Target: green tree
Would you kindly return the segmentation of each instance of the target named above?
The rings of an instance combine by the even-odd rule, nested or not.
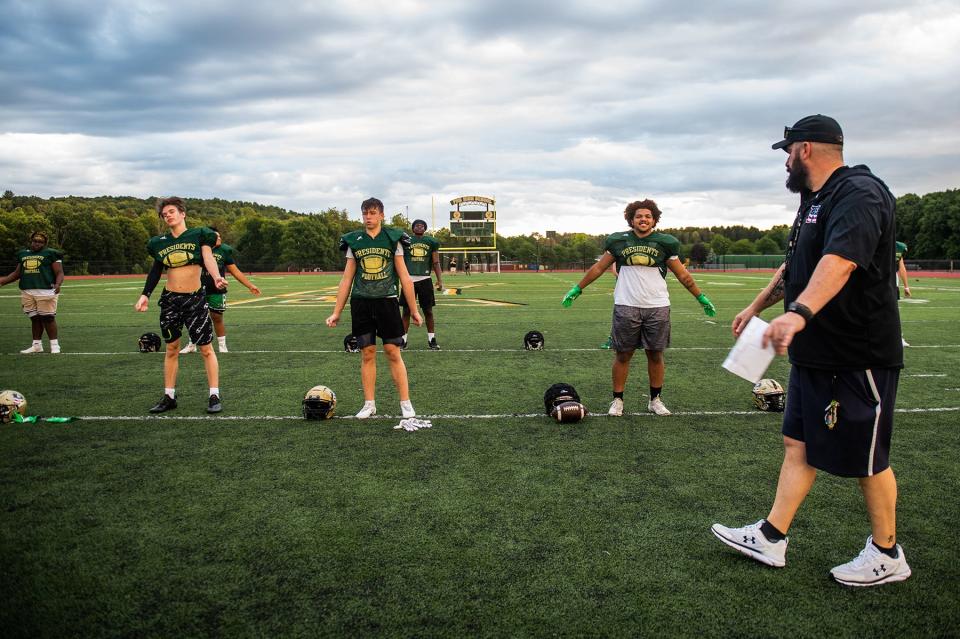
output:
[[[734,241],[730,248],[729,254],[736,255],[752,255],[757,253],[754,242],[745,238]]]
[[[733,242],[725,236],[719,233],[715,233],[710,243],[710,245],[714,253],[721,256],[729,253]]]
[[[698,265],[703,265],[709,257],[710,252],[707,246],[703,242],[698,242],[693,244],[690,250],[690,258],[692,262]]]
[[[755,245],[756,252],[762,255],[773,255],[783,253],[775,240],[768,236],[764,236],[758,240]]]

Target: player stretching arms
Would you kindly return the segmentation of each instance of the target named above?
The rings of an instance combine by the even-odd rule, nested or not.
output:
[[[166,344],[164,367],[164,394],[161,400],[150,409],[150,413],[160,413],[177,408],[175,392],[179,361],[179,342],[184,324],[193,342],[197,344],[203,357],[209,388],[208,413],[219,413],[222,409],[220,397],[218,360],[212,346],[212,325],[203,289],[200,282],[201,264],[206,268],[218,288],[226,288],[226,281],[220,276],[212,249],[216,242],[216,234],[207,227],[186,228],[185,202],[177,196],[160,200],[157,205],[158,213],[170,230],[165,234],[148,240],[147,250],[155,260],[135,309],[141,313],[148,310],[150,296],[159,281],[163,268],[167,268],[167,281],[159,302],[161,331]]]

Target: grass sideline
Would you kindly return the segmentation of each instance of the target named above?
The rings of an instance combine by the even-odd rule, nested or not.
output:
[[[394,417],[314,423],[295,419],[303,392],[321,382],[337,391],[337,416],[351,416],[361,405],[358,356],[341,352],[350,317],[336,330],[324,326],[337,276],[257,276],[261,299],[234,285],[227,317],[231,352],[220,357],[225,411],[222,418],[205,416],[205,379],[198,355],[182,356],[176,417],[150,420],[145,413],[161,394],[161,355],[135,353],[137,336],[157,327],[156,298],[147,314],[133,312],[139,280],[70,281],[61,299],[59,322],[64,355],[20,356],[30,334],[14,288],[0,289],[0,386],[23,391],[34,414],[113,418],[0,426],[0,624],[6,636],[575,636],[645,635],[698,636],[951,636],[960,628],[960,571],[953,539],[960,524],[957,411],[960,406],[960,339],[955,328],[960,280],[911,281],[915,299],[901,303],[907,348],[892,456],[900,487],[899,536],[914,573],[905,583],[864,590],[843,588],[828,580],[828,568],[857,555],[869,530],[857,483],[821,474],[793,527],[786,569],[767,569],[721,545],[709,532],[711,522],[742,525],[767,514],[782,454],[778,416],[751,412],[749,385],[718,367],[730,345],[729,321],[765,283],[768,275],[697,273],[696,278],[720,310],[713,322],[672,278],[673,332],[664,398],[676,415],[660,419],[645,413],[646,370],[635,360],[626,397],[630,417],[608,418],[610,352],[597,349],[608,333],[613,280],[604,276],[568,310],[558,304],[578,273],[456,276],[447,279],[462,295],[438,297],[437,334],[442,352],[427,351],[424,328],[412,329],[407,361],[414,404],[422,415],[435,415],[433,429],[411,433],[394,430],[399,410],[385,362],[379,359],[378,409]],[[574,384],[593,415],[581,424],[560,426],[541,416],[543,389],[558,380]],[[522,335],[532,328],[545,333],[546,351],[522,351]],[[789,366],[778,357],[768,374],[785,382]]]

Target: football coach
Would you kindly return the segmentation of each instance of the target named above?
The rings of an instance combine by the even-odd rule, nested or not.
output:
[[[851,586],[870,586],[905,580],[912,574],[896,535],[897,484],[889,460],[895,401],[903,354],[894,278],[895,200],[886,185],[865,166],[844,166],[842,129],[835,119],[820,114],[806,117],[784,130],[784,139],[771,146],[786,152],[787,188],[801,196],[784,263],[758,297],[733,319],[732,330],[737,337],[751,318],[782,299],[786,312],[772,320],[763,337],[764,345],[771,342],[778,354],[788,353],[792,365],[782,429],[785,451],[773,505],[765,520],[738,529],[714,524],[711,531],[724,543],[769,566],[784,567],[788,529],[820,470],[843,477],[857,477],[864,497],[872,531],[858,557],[829,571],[836,582]]]

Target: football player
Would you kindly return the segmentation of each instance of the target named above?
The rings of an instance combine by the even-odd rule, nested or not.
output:
[[[895,243],[895,267],[899,281],[903,285],[904,295],[908,298],[912,296],[907,276],[907,273],[903,257],[906,253],[908,248],[906,244],[897,240]],[[901,336],[902,346],[908,347],[911,345]],[[899,283],[897,287],[898,294],[897,295],[899,300]]]
[[[660,416],[671,415],[661,398],[665,372],[664,351],[670,343],[670,303],[665,277],[669,269],[699,303],[710,318],[717,313],[712,303],[700,289],[679,258],[679,242],[674,236],[654,231],[662,213],[652,199],[629,203],[623,215],[631,230],[610,235],[605,242],[605,251],[598,261],[563,298],[562,305],[568,308],[587,286],[603,274],[611,265],[616,264],[618,275],[614,293],[614,307],[611,336],[616,356],[612,369],[613,399],[607,414],[619,417],[623,412],[623,397],[631,360],[636,349],[641,346],[646,352],[650,398],[647,409]]]
[[[198,345],[203,358],[209,387],[208,413],[219,413],[222,409],[220,396],[218,360],[211,344],[213,335],[211,319],[201,282],[201,270],[205,267],[217,288],[226,288],[226,282],[219,272],[213,253],[217,233],[206,227],[187,228],[185,202],[177,196],[158,200],[157,212],[169,229],[164,235],[150,238],[146,249],[155,260],[141,295],[135,305],[135,311],[147,312],[150,296],[159,281],[163,269],[167,268],[167,282],[159,300],[161,333],[166,343],[164,363],[164,394],[160,401],[150,409],[150,413],[162,413],[177,407],[175,388],[179,362],[180,337],[185,324],[191,340]]]
[[[433,237],[425,234],[428,226],[424,220],[416,219],[411,226],[414,235],[411,239],[409,249],[404,251],[404,260],[414,286],[414,292],[422,310],[428,333],[428,345],[431,350],[440,350],[435,335],[435,323],[433,309],[435,305],[435,297],[430,273],[431,269],[437,276],[436,290],[443,291],[442,270],[439,259],[440,243]],[[399,301],[403,309],[402,319],[404,329],[402,350],[406,350],[410,318],[410,310],[404,298]]]
[[[57,304],[64,276],[62,265],[62,252],[47,247],[48,238],[45,233],[38,231],[30,235],[29,248],[16,252],[17,265],[13,272],[0,278],[0,286],[19,280],[22,308],[25,314],[30,318],[33,342],[29,348],[19,351],[24,354],[43,353],[42,336],[45,330],[49,340],[51,353],[56,354],[61,352],[58,337],[58,329],[56,321]]]
[[[384,218],[384,204],[377,198],[370,198],[361,203],[363,230],[353,231],[342,236],[340,247],[346,254],[346,265],[338,289],[334,311],[325,321],[330,328],[336,327],[349,296],[351,306],[352,334],[356,336],[361,350],[361,378],[365,403],[355,417],[363,419],[376,415],[375,395],[376,379],[376,337],[381,338],[394,382],[397,389],[403,418],[415,417],[416,413],[410,400],[407,373],[402,357],[400,347],[403,341],[403,327],[397,295],[399,285],[415,325],[421,326],[422,320],[417,310],[414,289],[404,261],[404,255],[410,244],[410,238],[401,230],[383,226]]]
[[[227,290],[216,288],[210,276],[204,271],[201,275],[201,281],[204,287],[206,298],[218,343],[218,349],[220,353],[228,352],[226,341],[226,329],[224,319],[226,304]],[[262,293],[260,289],[250,282],[237,266],[233,256],[234,250],[230,245],[223,243],[219,231],[214,227],[209,227],[216,235],[216,243],[213,249],[213,254],[218,266],[220,276],[225,278],[226,271],[232,274],[237,281],[247,287],[253,295],[258,296]],[[196,352],[197,348],[194,342],[190,341],[180,352],[185,353]]]

